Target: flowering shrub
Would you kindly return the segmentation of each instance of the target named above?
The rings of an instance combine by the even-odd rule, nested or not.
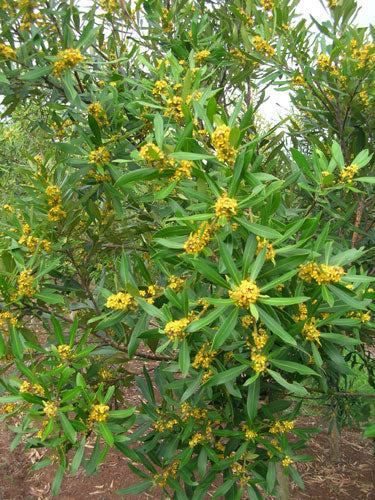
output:
[[[239,498],[245,490],[252,499],[276,493],[285,474],[302,484],[294,463],[310,458],[299,454],[310,433],[295,423],[302,404],[292,400],[316,391],[331,395],[336,375],[352,373],[341,348],[351,352],[362,346],[361,328],[373,329],[370,283],[374,280],[357,262],[365,257],[365,248],[350,248],[336,226],[327,224],[329,209],[322,215],[315,207],[330,199],[333,171],[340,171],[337,190],[353,189],[358,170],[372,162],[368,151],[360,151],[346,167],[341,146],[331,139],[330,152],[314,152],[311,158],[280,146],[280,135],[256,130],[252,79],[265,83],[281,62],[276,34],[286,42],[293,33],[294,10],[283,2],[260,0],[251,11],[228,3],[206,8],[204,2],[167,7],[149,2],[130,4],[102,1],[99,8],[82,13],[74,3],[46,9],[43,2],[27,2],[18,18],[12,3],[0,5],[2,36],[12,45],[11,52],[0,45],[2,75],[0,88],[10,121],[13,110],[37,103],[43,108],[33,126],[43,140],[33,143],[17,173],[21,195],[8,200],[1,213],[2,237],[0,278],[1,306],[2,419],[22,413],[14,444],[24,439],[27,447],[45,447],[51,452],[42,465],[59,461],[52,492],[57,495],[65,471],[75,474],[80,466],[93,474],[112,445],[132,460],[131,468],[144,481],[120,492],[134,495],[157,486],[178,498],[199,500],[215,487],[214,497]],[[136,407],[126,405],[127,386],[136,385],[144,400]],[[153,372],[133,373],[132,359],[154,360]],[[306,195],[317,178],[322,187],[312,205],[306,207]],[[96,438],[92,454],[87,457],[86,439]],[[331,60],[319,57],[318,68],[323,72]],[[277,3],[284,3],[282,16],[276,12]],[[371,49],[360,56],[367,65]],[[305,86],[307,74],[294,83]],[[235,20],[232,36],[225,28]],[[123,23],[133,36],[124,35]]]

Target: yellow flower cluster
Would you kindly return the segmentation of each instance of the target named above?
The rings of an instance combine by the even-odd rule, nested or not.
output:
[[[0,407],[0,414],[8,414],[14,411],[16,408],[17,407],[15,403],[8,403],[6,404],[2,404]]]
[[[92,115],[100,126],[107,124],[108,124],[108,121],[107,116],[105,111],[101,105],[98,101],[95,101],[88,106],[88,113]]]
[[[197,353],[192,364],[192,367],[196,369],[200,367],[207,369],[213,360],[217,352],[214,350],[210,350],[211,344],[208,342],[203,344],[201,348]]]
[[[371,315],[368,313],[362,312],[360,311],[356,312],[352,311],[347,314],[347,317],[351,318],[355,318],[360,319],[362,323],[366,323],[370,321],[371,319]]]
[[[328,0],[328,6],[329,8],[333,8],[337,6],[337,0]]]
[[[365,106],[369,106],[370,104],[368,92],[365,90],[363,90],[358,93],[360,94],[358,94],[361,101]]]
[[[72,126],[73,125],[73,121],[70,119],[66,119],[59,124],[53,123],[52,128],[54,128],[57,132],[56,131],[56,136],[60,139],[62,139],[64,137],[67,128]]]
[[[173,478],[176,476],[178,469],[180,461],[176,459],[172,464],[168,465],[164,471],[162,473],[154,475],[154,484],[155,484],[160,487],[164,487],[167,483],[168,476]]]
[[[109,153],[104,146],[101,146],[95,150],[91,151],[89,154],[89,162],[90,164],[94,164],[99,166],[103,166],[110,161],[110,155]]]
[[[297,75],[293,77],[291,81],[291,86],[295,88],[296,87],[304,87],[306,86],[306,82],[303,76],[301,75]]]
[[[69,345],[59,345],[57,348],[59,354],[61,359],[64,360],[68,359],[70,358],[72,354],[71,349]]]
[[[292,464],[293,462],[293,461],[287,454],[283,460],[282,459],[282,464],[285,468],[286,467]]]
[[[257,247],[255,254],[258,255],[262,249],[266,246],[266,260],[272,260],[274,263],[275,256],[275,252],[273,246],[264,238],[262,239],[258,236],[256,236],[258,242]]]
[[[48,203],[51,208],[48,213],[48,219],[52,221],[58,221],[66,217],[66,212],[62,208],[61,202],[62,200],[60,190],[58,186],[54,185],[51,185],[46,187],[46,194],[48,197]]]
[[[3,209],[10,212],[11,213],[13,213],[13,208],[8,204],[4,204],[3,207]]]
[[[197,232],[193,233],[184,243],[184,252],[190,254],[194,254],[202,251],[204,247],[208,244],[211,236],[212,230],[211,226],[207,222],[203,222],[200,226]]]
[[[139,155],[150,164],[155,167],[157,167],[160,173],[164,168],[173,168],[175,164],[175,159],[166,159],[164,152],[160,150],[158,146],[152,143],[146,143],[140,148]]]
[[[43,410],[46,416],[50,418],[56,417],[55,416],[58,410],[58,405],[53,402],[47,402],[43,401],[44,408]]]
[[[113,294],[109,296],[106,302],[106,307],[111,309],[120,310],[126,311],[129,307],[129,306],[133,305],[134,301],[133,297],[130,294],[122,292],[118,292],[117,294]]]
[[[216,151],[217,156],[220,161],[229,163],[230,165],[234,164],[236,153],[237,155],[237,150],[232,147],[229,139],[231,130],[229,126],[225,125],[220,125],[214,131],[211,136],[212,143]]]
[[[178,292],[182,289],[185,283],[185,280],[179,277],[174,276],[176,275],[171,275],[168,279],[168,285],[173,291],[177,293]]]
[[[6,327],[7,329],[7,320],[9,320],[10,325],[15,326],[18,324],[17,317],[16,319],[10,311],[6,311],[2,313],[0,313],[0,327],[5,329]]]
[[[24,381],[20,387],[19,392],[22,393],[26,393],[43,397],[45,396],[45,392],[43,387],[41,385],[37,384],[30,384],[29,382],[25,381]]]
[[[270,428],[269,432],[272,434],[281,433],[285,433],[291,431],[294,427],[294,421],[287,421],[279,422],[281,421],[276,421],[274,425]]]
[[[179,425],[177,418],[169,419],[165,416],[156,421],[154,425],[155,429],[159,432],[163,432],[167,430],[171,430],[174,426]]]
[[[33,287],[33,278],[31,274],[32,273],[31,269],[25,269],[23,270],[22,270],[18,278],[17,282],[18,290],[17,295],[19,296],[23,295],[26,297],[32,297],[35,293],[35,291]]]
[[[248,426],[244,424],[243,426],[242,424],[242,431],[246,432],[245,433],[245,437],[246,441],[249,441],[256,438],[258,435],[255,431],[251,430],[250,430]]]
[[[161,15],[162,23],[162,29],[164,33],[168,33],[172,31],[173,27],[173,25],[172,21],[168,19],[169,14],[169,10],[166,8],[162,8],[162,17]]]
[[[341,180],[344,182],[351,183],[355,175],[358,171],[358,165],[354,164],[353,164],[344,168],[340,173]]]
[[[205,409],[198,408],[194,408],[189,405],[189,403],[182,403],[181,407],[182,419],[183,422],[186,423],[190,417],[199,422],[203,422],[206,419],[207,415],[207,410]]]
[[[109,13],[112,13],[118,10],[119,8],[119,3],[115,0],[100,0],[100,5],[103,10]]]
[[[255,324],[255,319],[253,316],[249,315],[246,315],[242,317],[242,326],[245,328],[249,328],[254,322]]]
[[[103,380],[109,380],[113,377],[113,373],[109,371],[104,368],[101,368],[98,372],[98,373]]]
[[[257,51],[263,54],[268,58],[270,58],[275,55],[275,50],[272,46],[268,44],[266,40],[264,40],[261,36],[257,35],[252,38],[252,42],[254,46]]]
[[[236,215],[238,212],[238,204],[237,199],[229,198],[226,192],[221,197],[216,200],[214,208],[216,216],[219,217],[225,216],[228,222],[232,215]]]
[[[266,370],[267,364],[267,360],[266,356],[262,355],[256,348],[253,348],[251,354],[251,360],[253,363],[253,368],[255,372],[263,372]]]
[[[33,0],[18,0],[18,9],[23,11],[21,22],[21,31],[31,27],[32,24],[35,24],[36,21],[41,18],[40,12],[34,12],[34,9],[38,6],[38,2]]]
[[[58,52],[57,57],[60,59],[54,62],[54,70],[53,72],[55,77],[59,77],[60,73],[68,69],[72,69],[84,60],[84,58],[78,49],[69,48]]]
[[[191,171],[194,164],[192,161],[186,160],[182,160],[179,167],[178,168],[177,167],[173,176],[170,180],[172,181],[177,180],[179,180],[184,177],[189,179],[193,178],[191,176],[192,172]]]
[[[307,307],[304,303],[300,303],[299,305],[298,303],[298,314],[292,316],[295,321],[305,321],[307,318],[307,314],[308,312]]]
[[[302,333],[308,341],[315,342],[319,342],[320,334],[319,330],[316,327],[314,323],[315,323],[315,317],[310,318],[310,322],[306,322],[304,326],[303,325]]]
[[[88,171],[87,176],[87,177],[91,177],[95,179],[95,181],[99,183],[102,182],[110,182],[111,180],[111,176],[106,172],[103,174],[101,174],[92,169]]]
[[[106,422],[108,417],[109,406],[101,404],[97,404],[93,406],[89,416],[89,421],[92,422]]]
[[[245,25],[248,27],[252,27],[254,23],[254,21],[253,17],[250,16],[245,10],[241,8],[241,9],[238,10],[239,14],[242,16],[246,19]]]
[[[197,52],[194,56],[194,61],[196,65],[199,65],[206,61],[206,59],[210,56],[211,52],[208,50],[204,49],[204,50]]]
[[[4,57],[6,59],[15,59],[16,57],[16,52],[10,47],[2,43],[0,43],[0,56]]]
[[[189,325],[190,321],[188,318],[183,318],[181,319],[169,322],[165,325],[164,330],[165,334],[173,341],[177,339],[179,340],[183,340],[187,334],[187,332],[185,332],[186,327]]]
[[[165,80],[157,80],[154,85],[152,92],[154,96],[165,95],[169,94],[168,93],[167,89],[168,87],[168,82]]]
[[[245,64],[246,62],[246,57],[238,48],[234,48],[229,51],[229,54],[235,59],[239,61],[240,61],[241,64]]]
[[[324,54],[319,54],[317,64],[320,70],[324,71],[330,68],[330,58],[328,55]]]
[[[200,433],[195,433],[194,435],[189,442],[189,447],[194,448],[196,445],[201,443],[205,441],[207,438],[206,436]]]
[[[255,282],[251,282],[248,280],[242,280],[239,286],[237,286],[235,291],[229,291],[229,297],[237,301],[237,305],[246,309],[249,309],[251,303],[255,303],[258,298],[260,294],[260,291],[258,287]]]
[[[261,4],[263,7],[264,11],[269,11],[273,10],[274,6],[274,4],[273,0],[261,0]]]
[[[183,102],[182,98],[178,96],[174,96],[173,98],[169,99],[167,99],[167,107],[164,112],[164,115],[169,117],[173,117],[176,122],[180,124],[181,124],[185,116],[182,110],[182,106]]]
[[[359,61],[357,65],[359,69],[365,68],[371,70],[375,62],[375,55],[373,50],[375,47],[375,45],[371,43],[372,44],[366,44],[360,49],[356,49],[353,45],[353,51],[352,56]]]
[[[309,283],[314,279],[319,285],[324,284],[326,285],[332,282],[336,283],[340,281],[342,277],[345,273],[344,269],[340,266],[331,266],[323,264],[319,265],[314,262],[310,262],[306,264],[298,266],[302,269],[297,273],[300,278]]]
[[[253,339],[256,347],[259,351],[260,350],[266,345],[268,338],[268,336],[265,329],[263,328],[259,328],[257,332],[256,329],[252,334]]]

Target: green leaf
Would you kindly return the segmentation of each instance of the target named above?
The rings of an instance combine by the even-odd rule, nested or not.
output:
[[[5,350],[5,346],[2,335],[1,330],[0,333],[0,359],[4,354]]]
[[[60,421],[66,437],[73,443],[75,443],[77,439],[75,431],[73,427],[67,417],[64,413],[60,412],[59,415]]]
[[[367,424],[365,429],[362,435],[362,438],[366,438],[375,437],[375,423],[370,423],[372,424]]]
[[[100,431],[102,436],[108,445],[109,444],[111,447],[114,443],[114,437],[113,435],[106,424],[103,422],[98,422],[98,427],[99,425]]]
[[[53,498],[54,497],[56,497],[60,490],[61,486],[61,484],[65,471],[64,467],[60,464],[59,463],[52,485],[52,489],[51,489]]]
[[[338,166],[342,167],[343,169],[345,166],[345,162],[344,157],[342,153],[340,145],[335,141],[333,141],[332,147],[331,152],[332,150],[332,156],[336,162]]]
[[[240,278],[239,273],[227,246],[227,245],[222,242],[220,238],[218,238],[219,247],[220,251],[220,257],[223,261],[226,269],[229,274],[238,286],[240,282]]]
[[[217,159],[213,156],[208,154],[195,153],[187,152],[177,152],[169,155],[170,158],[173,158],[177,160],[185,160],[196,161],[206,159],[213,159],[211,160]]]
[[[229,305],[224,305],[226,306],[219,307],[215,309],[201,318],[190,323],[186,329],[187,332],[194,332],[200,330],[205,326],[209,325],[211,323],[227,310],[228,306]]]
[[[306,375],[321,376],[317,372],[306,366],[298,363],[286,360],[279,360],[271,358],[269,361],[271,364],[280,369],[287,372],[294,373],[296,372],[302,375]]]
[[[292,336],[287,333],[285,329],[281,325],[280,323],[258,306],[256,306],[259,313],[261,319],[270,330],[282,340],[286,343],[296,346],[296,342]]]
[[[115,182],[115,186],[123,186],[132,182],[137,182],[141,180],[151,179],[159,177],[159,173],[157,169],[151,168],[142,168],[135,170],[123,175]]]
[[[236,324],[239,311],[237,307],[234,307],[229,315],[228,315],[215,334],[212,344],[212,350],[216,350],[222,346],[225,342],[228,337],[232,334]]]
[[[312,173],[312,169],[309,163],[303,154],[298,151],[297,149],[291,148],[291,152],[294,160],[296,163],[300,168],[305,175],[307,177],[308,177],[315,182],[317,182],[313,174]]]
[[[136,301],[143,310],[152,317],[156,317],[164,321],[167,321],[167,318],[162,310],[149,303],[145,300],[139,297],[135,297]]]
[[[357,177],[356,176],[355,181],[360,182],[368,183],[373,184],[375,184],[375,177]]]
[[[153,487],[154,484],[153,481],[149,480],[150,481],[146,481],[138,483],[124,489],[118,490],[115,492],[118,494],[125,494],[132,495],[141,493]]]
[[[356,310],[356,309],[365,310],[371,301],[368,300],[360,301],[354,298],[339,288],[329,283],[328,287],[330,291],[353,309]]]
[[[253,421],[258,411],[258,406],[260,390],[260,380],[258,376],[254,381],[250,383],[248,389],[246,409],[247,411],[247,415],[251,423]]]
[[[267,226],[265,226],[258,224],[248,222],[245,218],[238,217],[234,217],[234,220],[239,224],[250,232],[261,237],[268,239],[280,238],[282,236],[280,232]]]
[[[50,65],[45,67],[40,67],[33,69],[26,73],[20,76],[20,79],[23,80],[30,81],[39,79],[39,78],[48,74],[52,71],[54,65]]]
[[[23,356],[23,345],[18,331],[13,325],[11,328],[11,338],[12,352],[14,356],[18,359],[22,360]]]
[[[73,458],[71,465],[71,476],[73,476],[77,471],[81,463],[84,456],[86,440],[86,437],[84,436],[81,441],[79,446]]]
[[[154,118],[154,132],[157,145],[160,149],[162,149],[164,138],[163,118],[160,114],[156,114]]]
[[[187,375],[189,371],[190,365],[190,360],[189,347],[188,343],[186,339],[184,339],[180,348],[179,355],[179,365],[182,375],[184,379]]]
[[[208,381],[203,385],[207,387],[225,384],[235,379],[249,367],[245,366],[237,366],[228,370],[215,374],[210,378],[209,377]]]
[[[249,281],[254,283],[259,274],[262,268],[265,261],[266,257],[267,246],[265,245],[261,250],[257,256],[252,266],[251,267]]]
[[[289,391],[295,393],[299,395],[304,396],[308,394],[307,390],[303,387],[295,382],[291,384],[284,379],[280,374],[270,369],[267,369],[267,372],[273,377],[276,382],[285,388]]]
[[[64,297],[47,288],[45,288],[41,290],[41,291],[34,294],[34,298],[35,298],[44,302],[48,304],[55,304],[64,303]]]
[[[188,260],[194,267],[200,273],[213,283],[225,288],[230,288],[230,286],[218,273],[213,265],[209,264],[204,260],[199,258],[195,259],[186,259],[186,256],[184,260]]]
[[[275,463],[270,461],[268,463],[266,479],[266,489],[267,493],[271,494],[274,488],[276,479],[276,470]]]
[[[304,302],[310,299],[309,298],[309,297],[302,296],[300,297],[276,297],[264,298],[262,297],[258,298],[258,302],[261,303],[269,305],[278,306],[291,305]]]

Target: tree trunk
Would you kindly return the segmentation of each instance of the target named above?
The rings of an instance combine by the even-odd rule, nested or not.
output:
[[[340,438],[337,423],[336,418],[334,418],[332,426],[332,428],[329,435],[330,439],[330,462],[333,463],[338,463],[340,460]]]
[[[277,490],[280,496],[280,500],[290,500],[289,485],[289,476],[285,475],[283,466],[281,462],[278,462],[274,465],[276,465],[276,476],[278,483]]]

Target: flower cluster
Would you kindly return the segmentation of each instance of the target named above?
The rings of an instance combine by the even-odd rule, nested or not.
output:
[[[95,101],[88,106],[88,113],[92,115],[100,126],[107,124],[108,124],[108,121],[107,116],[105,111],[101,105],[98,101]]]
[[[249,15],[245,10],[241,8],[241,9],[238,10],[238,13],[246,19],[245,24],[248,27],[252,27],[254,23],[254,18]]]
[[[100,5],[103,10],[109,13],[112,13],[119,9],[119,2],[118,4],[117,0],[100,0]]]
[[[319,330],[317,328],[314,323],[316,319],[313,316],[308,323],[307,321],[303,326],[302,333],[306,339],[307,340],[313,342],[319,342],[320,334]]]
[[[204,50],[197,52],[194,56],[194,61],[196,65],[199,65],[206,61],[206,59],[210,56],[211,52],[208,50],[204,49]]]
[[[253,363],[253,368],[255,372],[264,372],[266,369],[267,364],[267,360],[266,356],[262,355],[256,348],[253,348],[251,354],[251,360]]]
[[[264,238],[262,239],[258,236],[256,236],[258,242],[257,247],[255,254],[258,255],[262,249],[266,246],[266,260],[272,260],[274,263],[275,256],[275,252],[273,246]]]
[[[319,54],[317,64],[320,70],[324,71],[330,68],[330,59],[328,55],[324,54]]]
[[[207,440],[207,436],[202,434],[198,432],[199,433],[195,433],[193,437],[190,439],[189,443],[189,447],[193,448],[198,444],[202,443]]]
[[[246,309],[249,309],[251,303],[255,303],[260,294],[260,291],[258,287],[255,282],[251,282],[248,280],[242,280],[239,286],[237,286],[235,291],[229,291],[229,296],[233,299],[237,301],[237,305],[242,307]]]
[[[282,464],[285,468],[286,467],[293,463],[293,461],[287,454],[284,459],[282,460]]]
[[[180,461],[176,460],[166,467],[166,468],[162,473],[154,475],[154,482],[157,486],[162,487],[166,486],[168,477],[170,477],[174,478],[177,474]]]
[[[178,180],[185,177],[189,179],[191,179],[191,170],[194,165],[195,164],[191,161],[187,160],[181,160],[180,166],[176,169],[174,174],[172,178],[171,176],[171,181]]]
[[[24,381],[20,387],[19,392],[21,393],[25,393],[29,394],[36,395],[43,397],[45,396],[45,392],[43,387],[41,385],[37,384],[30,384],[29,382],[25,381]]]
[[[167,99],[167,107],[164,112],[164,115],[169,117],[173,117],[176,122],[180,124],[181,124],[185,116],[182,110],[182,106],[183,102],[182,98],[178,96],[175,96],[170,99]]]
[[[166,415],[161,415],[161,413],[159,410],[156,410],[159,415],[160,413],[161,417],[155,422],[154,426],[155,428],[158,432],[163,432],[167,430],[171,430],[174,426],[179,425],[179,421],[175,418],[168,418]]]
[[[152,92],[154,96],[165,95],[169,94],[168,93],[167,89],[168,87],[168,82],[165,80],[158,80],[154,83],[154,87],[152,91]]]
[[[6,59],[14,59],[16,58],[16,54],[15,50],[8,46],[2,43],[0,43],[0,56],[4,57]]]
[[[239,48],[234,48],[229,51],[229,53],[232,57],[233,58],[239,61],[240,61],[241,64],[245,64],[246,62],[246,58],[245,54],[238,49]]]
[[[182,403],[181,408],[182,417],[182,421],[185,423],[187,422],[189,418],[192,418],[198,422],[202,422],[206,419],[207,415],[207,410],[196,407],[196,408],[191,407],[189,403]]]
[[[263,7],[264,11],[269,11],[273,10],[274,6],[274,1],[272,0],[261,0],[261,4]]]
[[[174,275],[170,275],[168,279],[168,285],[173,291],[177,293],[178,292],[182,289],[185,283],[185,280],[181,278]]]
[[[18,291],[17,295],[19,296],[23,295],[26,297],[32,297],[35,293],[35,291],[33,287],[33,278],[31,273],[32,273],[31,269],[25,269],[21,271],[17,281]]]
[[[242,317],[242,326],[245,328],[249,328],[254,322],[255,324],[255,319],[253,316],[249,315],[246,315]]]
[[[210,349],[211,345],[209,342],[203,344],[201,348],[197,353],[192,364],[192,368],[198,369],[201,367],[205,369],[207,369],[213,360],[216,354],[216,351]]]
[[[60,73],[68,69],[72,69],[84,60],[84,58],[78,49],[69,48],[58,52],[57,57],[60,59],[54,62],[54,70],[53,72],[55,77],[59,77]]]
[[[18,9],[23,11],[21,22],[21,31],[31,27],[39,18],[40,21],[41,16],[39,12],[35,12],[34,9],[38,6],[38,2],[33,0],[18,0],[17,5]]]
[[[237,200],[228,197],[227,193],[224,193],[221,197],[216,200],[214,208],[216,216],[219,217],[225,216],[228,222],[232,215],[236,215],[238,212],[238,204]]]
[[[48,219],[52,221],[58,221],[66,217],[66,212],[62,208],[62,203],[61,205],[62,200],[60,190],[58,186],[54,185],[51,185],[46,187],[46,194],[48,197],[48,203],[51,208],[48,213]]]
[[[173,23],[172,22],[169,18],[168,20],[169,12],[170,11],[166,8],[162,8],[162,17],[161,15],[162,23],[162,29],[164,33],[168,33],[172,31],[173,27]]]
[[[357,68],[361,69],[365,68],[370,70],[372,68],[375,61],[375,56],[374,51],[375,45],[371,43],[372,44],[365,44],[362,49],[357,49],[355,45],[351,43],[351,47],[353,50],[352,54],[353,58],[358,60]]]
[[[274,425],[269,429],[270,434],[285,433],[291,431],[294,427],[294,421],[276,421]]]
[[[308,312],[307,307],[304,303],[300,303],[299,305],[298,303],[298,314],[293,315],[293,319],[296,321],[305,321],[307,318],[307,314]]]
[[[236,153],[237,155],[237,150],[232,147],[230,143],[230,134],[231,130],[229,126],[225,125],[220,125],[214,131],[211,136],[212,143],[216,151],[217,156],[220,161],[229,163],[230,165],[234,164]]]
[[[358,171],[358,165],[354,164],[353,164],[344,168],[340,173],[341,180],[344,182],[351,183],[355,175]]]
[[[293,77],[291,81],[291,86],[295,88],[296,87],[304,87],[306,86],[306,82],[303,76],[301,75],[297,75]]]
[[[109,406],[101,404],[97,404],[93,406],[89,416],[89,421],[92,422],[106,422],[108,417]]]
[[[254,46],[257,51],[263,54],[268,58],[270,58],[275,55],[275,50],[272,46],[268,44],[266,40],[264,40],[261,36],[257,35],[252,38],[252,42]]]
[[[314,279],[319,285],[324,284],[326,285],[332,282],[336,283],[340,281],[342,277],[345,273],[344,269],[340,266],[331,266],[323,264],[319,265],[314,262],[309,262],[304,265],[300,265],[301,270],[299,271],[298,276],[306,282],[311,283]]]
[[[139,152],[140,157],[146,161],[153,166],[158,168],[159,172],[162,172],[164,168],[173,168],[175,164],[175,159],[167,159],[163,151],[156,145],[152,143],[145,143],[141,148]]]
[[[70,358],[72,354],[71,349],[69,345],[59,345],[57,348],[59,354],[61,359],[64,360],[68,359]]]
[[[52,402],[47,402],[43,401],[44,408],[43,410],[46,415],[50,418],[51,418],[55,417],[58,410],[58,406],[56,403]]]
[[[184,252],[190,254],[194,254],[199,252],[203,250],[203,249],[208,243],[210,239],[212,231],[211,226],[207,222],[203,222],[200,226],[197,232],[193,233],[184,243]]]
[[[259,328],[258,330],[254,330],[253,334],[252,332],[252,338],[253,336],[254,343],[257,349],[260,350],[266,345],[268,338],[268,336],[265,329],[263,328]]]
[[[187,332],[185,332],[186,327],[189,325],[190,321],[188,318],[183,318],[181,319],[169,322],[165,325],[164,330],[165,334],[173,341],[177,339],[179,340],[183,340],[187,334]]]
[[[111,309],[120,310],[126,311],[131,305],[133,305],[134,300],[133,298],[130,294],[122,292],[118,292],[117,294],[113,294],[109,296],[106,302],[106,307]]]
[[[103,166],[110,161],[110,155],[109,153],[104,146],[101,146],[95,150],[91,151],[89,154],[89,163],[92,164],[99,166]]]
[[[250,429],[249,428],[245,423],[243,426],[242,424],[242,431],[246,432],[245,433],[245,440],[248,441],[249,441],[256,438],[258,435],[256,432]]]

